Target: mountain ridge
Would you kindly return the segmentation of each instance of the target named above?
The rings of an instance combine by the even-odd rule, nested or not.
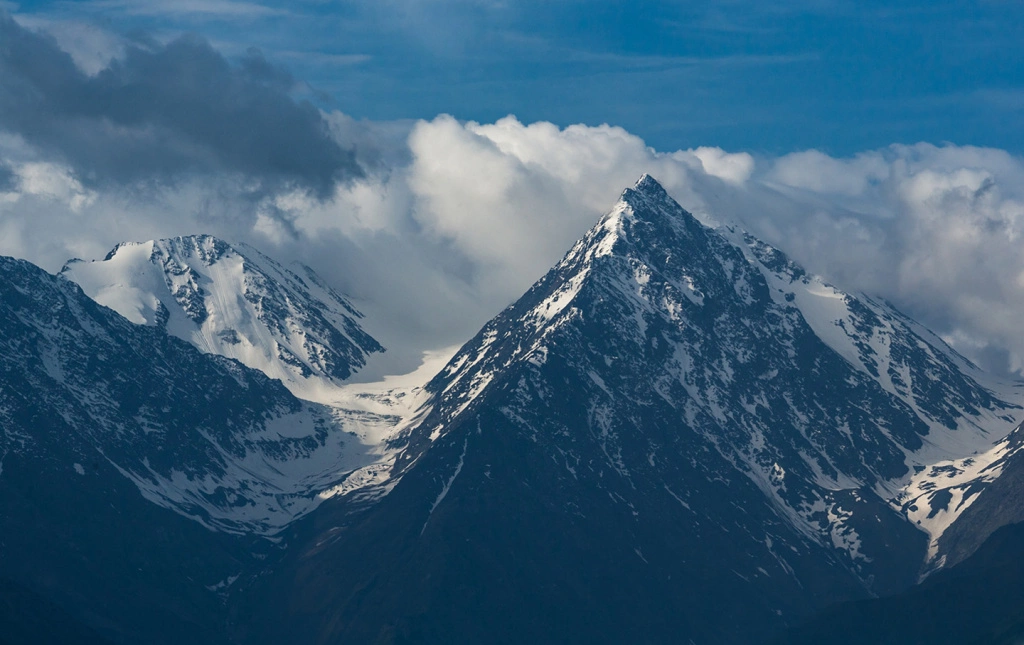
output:
[[[797,624],[831,603],[903,592],[926,574],[966,558],[1001,523],[1016,521],[1011,499],[1024,470],[1018,427],[1020,386],[991,379],[886,302],[842,291],[791,262],[783,253],[733,227],[708,228],[675,202],[653,177],[644,175],[542,278],[473,336],[423,387],[347,384],[322,361],[293,365],[280,354],[259,352],[255,371],[225,350],[242,343],[275,350],[307,335],[323,319],[355,353],[345,369],[358,370],[373,346],[343,333],[346,319],[358,327],[358,312],[314,274],[292,273],[254,251],[202,235],[119,245],[100,263],[70,262],[58,278],[16,260],[0,260],[8,279],[0,293],[6,381],[0,395],[42,418],[77,429],[77,444],[43,443],[33,452],[27,423],[3,416],[0,475],[31,489],[34,458],[64,473],[46,488],[55,495],[71,480],[93,481],[93,460],[65,455],[69,445],[103,453],[101,482],[115,492],[115,509],[148,503],[159,526],[178,526],[165,510],[209,534],[188,551],[212,540],[227,550],[215,576],[179,592],[222,608],[204,613],[210,631],[242,645],[284,642],[653,642],[746,643]],[[87,298],[72,277],[135,319],[125,318]],[[227,302],[262,333],[224,322]],[[89,486],[82,488],[77,518],[102,497]],[[315,342],[331,344],[329,329]]]
[[[280,624],[327,642],[438,642],[509,633],[508,642],[679,642],[747,642],[804,618],[830,602],[898,591],[917,582],[930,541],[891,499],[914,475],[913,454],[954,449],[950,436],[974,445],[1011,429],[1019,409],[961,371],[962,364],[882,305],[853,297],[799,271],[781,254],[702,226],[647,175],[533,287],[481,329],[425,387],[431,397],[419,422],[403,432],[408,445],[395,464],[402,478],[389,495],[357,515],[346,514],[343,502],[325,504],[297,525],[299,547],[253,588],[265,606],[278,606],[283,593],[305,599],[243,636],[261,643],[284,637]],[[589,625],[556,623],[551,615],[595,617]],[[551,587],[554,581],[573,592],[564,597]]]
[[[100,261],[69,260],[60,274],[80,285],[93,299],[114,309],[136,324],[157,325],[206,352],[233,358],[284,382],[298,397],[327,403],[337,386],[366,364],[368,357],[385,349],[358,324],[364,316],[344,297],[303,264],[296,267],[301,275],[284,267],[249,245],[233,245],[209,235],[194,235],[117,245]]]

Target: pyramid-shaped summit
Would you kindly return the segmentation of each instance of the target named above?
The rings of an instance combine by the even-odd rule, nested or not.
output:
[[[960,431],[955,420],[944,426],[934,420],[966,417],[979,428],[1003,423],[1006,406],[971,378],[937,340],[881,304],[840,292],[805,273],[772,248],[738,232],[707,229],[672,200],[654,179],[645,175],[544,277],[468,342],[428,386],[432,399],[395,471],[402,477],[390,495],[340,533],[316,534],[309,544],[326,544],[298,566],[259,583],[282,600],[297,592],[297,580],[316,589],[322,611],[297,618],[307,630],[344,643],[373,637],[379,624],[415,640],[443,633],[452,641],[563,642],[683,642],[748,643],[833,601],[900,589],[915,582],[926,555],[927,537],[889,503],[912,472],[908,467],[926,435],[933,449]],[[340,502],[327,502],[318,512],[341,513]]]
[[[671,199],[662,185],[650,174],[644,173],[636,182],[632,188],[628,188],[623,191],[623,197],[625,200],[629,194],[637,193],[645,197],[655,199]]]
[[[729,243],[702,224],[668,195],[664,188],[651,175],[643,175],[634,187],[626,189],[613,207],[569,252],[553,270],[552,274],[561,274],[561,280],[575,284],[579,281],[568,278],[567,274],[591,269],[597,258],[605,256],[644,258],[640,263],[667,270],[674,271],[669,265],[686,261],[687,267],[677,267],[691,282],[697,273],[716,264],[713,254],[725,250]],[[540,281],[545,283],[560,279],[550,274]],[[616,264],[613,260],[596,263],[610,268]]]
[[[634,211],[634,215],[643,218],[656,215],[670,215],[685,220],[697,221],[695,217],[676,202],[656,179],[648,174],[643,174],[632,188],[626,188],[620,198],[620,202],[629,205]]]
[[[637,181],[634,186],[623,191],[618,202],[605,217],[614,217],[623,212],[628,213],[630,218],[651,219],[656,219],[668,216],[692,221],[699,224],[693,215],[680,206],[657,180],[649,174],[644,174]]]

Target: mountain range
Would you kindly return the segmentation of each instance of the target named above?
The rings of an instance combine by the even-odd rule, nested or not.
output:
[[[252,248],[203,235],[120,245],[99,262],[70,261],[56,277],[23,261],[0,259],[0,363],[1,596],[9,642],[99,642],[320,643],[582,642],[704,643],[827,642],[829,624],[846,624],[835,643],[869,623],[872,643],[923,633],[900,607],[957,605],[957,594],[993,578],[993,561],[1013,560],[1022,476],[1022,384],[984,373],[932,333],[882,300],[843,290],[803,270],[780,251],[733,227],[708,228],[676,203],[652,177],[643,176],[550,271],[435,370],[427,363],[412,377],[357,384],[350,378],[385,351],[357,307],[306,266],[285,267]],[[1010,632],[1023,588],[1008,568],[999,579],[1005,603],[988,605]]]

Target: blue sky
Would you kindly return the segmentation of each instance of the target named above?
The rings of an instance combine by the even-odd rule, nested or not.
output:
[[[426,118],[445,112],[463,120],[490,122],[511,112],[524,122],[547,120],[562,126],[575,123],[620,125],[661,151],[709,145],[770,155],[811,148],[842,156],[895,143],[942,142],[998,147],[1017,153],[1024,151],[1024,47],[1024,5],[1017,1],[941,2],[849,2],[842,0],[812,0],[689,2],[616,2],[568,0],[419,0],[268,2],[95,0],[8,3],[21,18],[89,23],[118,34],[146,33],[162,40],[182,32],[200,33],[230,58],[253,46],[331,100],[327,105],[358,118],[378,120]]]

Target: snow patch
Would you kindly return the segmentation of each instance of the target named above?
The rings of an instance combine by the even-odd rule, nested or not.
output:
[[[937,554],[938,542],[943,534],[977,498],[987,484],[999,477],[1002,472],[1006,459],[1019,451],[1020,447],[1011,449],[1008,438],[1004,438],[989,450],[966,458],[941,461],[923,469],[912,477],[910,482],[896,499],[910,520],[929,535],[928,562],[932,562]]]
[[[421,530],[421,536],[425,531],[426,527],[429,522],[430,517],[434,511],[447,495],[451,487],[455,480],[461,472],[468,447],[468,438],[464,440],[464,444],[454,472],[445,484],[430,508],[427,519],[424,524]]]

